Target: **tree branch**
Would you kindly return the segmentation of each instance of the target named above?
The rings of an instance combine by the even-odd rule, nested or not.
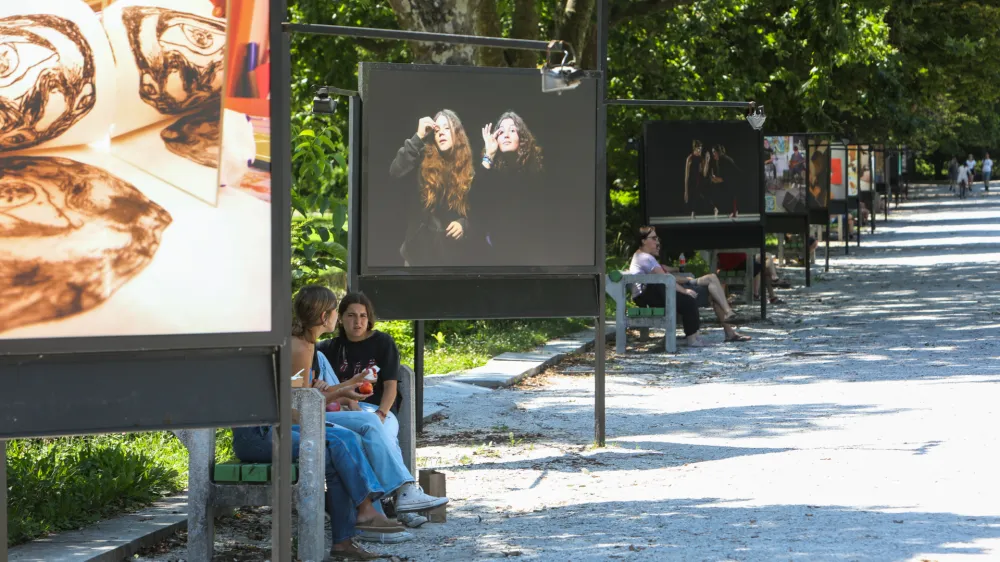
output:
[[[616,9],[613,5],[612,7],[609,22],[611,26],[640,17],[670,10],[682,5],[690,4],[694,0],[643,0],[638,2],[632,2]]]

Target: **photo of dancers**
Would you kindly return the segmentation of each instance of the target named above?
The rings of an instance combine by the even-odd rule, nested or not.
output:
[[[649,217],[680,221],[750,218],[760,215],[760,198],[757,162],[766,155],[759,144],[757,133],[744,122],[657,121],[645,123],[645,186]]]
[[[362,254],[365,266],[373,268],[594,266],[596,168],[592,158],[596,148],[596,83],[586,78],[578,88],[558,96],[541,93],[535,72],[403,66],[376,64],[362,71],[363,129],[362,187],[363,191]],[[402,90],[413,95],[400,97]]]

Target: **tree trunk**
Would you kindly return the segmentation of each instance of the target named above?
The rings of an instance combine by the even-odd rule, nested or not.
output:
[[[584,58],[584,51],[587,46],[588,33],[593,26],[591,22],[596,4],[595,0],[566,0],[563,16],[563,23],[558,33],[558,39],[562,40],[571,44],[575,51],[579,62]]]
[[[476,35],[476,15],[480,0],[389,0],[401,29],[417,31],[470,35]],[[469,46],[412,42],[411,47],[415,61],[419,63],[470,65],[474,63],[475,48]]]
[[[499,37],[502,33],[501,26],[497,11],[496,0],[480,0],[477,8],[475,29],[478,36]],[[484,66],[506,66],[506,60],[502,49],[486,48],[478,48],[478,64]]]
[[[539,19],[534,0],[515,0],[512,22],[511,38],[538,40],[539,26]],[[532,68],[537,66],[539,56],[538,52],[522,50],[512,50],[507,52],[507,59],[512,67]]]

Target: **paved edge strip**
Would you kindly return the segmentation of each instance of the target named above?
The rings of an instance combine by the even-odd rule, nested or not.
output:
[[[187,494],[181,494],[162,499],[145,509],[103,521],[79,530],[62,532],[9,549],[8,558],[10,562],[118,562],[131,557],[140,550],[160,543],[173,533],[187,527]]]

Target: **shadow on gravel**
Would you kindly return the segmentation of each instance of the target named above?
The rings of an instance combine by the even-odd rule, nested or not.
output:
[[[703,498],[662,501],[597,503],[578,504],[510,517],[488,525],[480,537],[461,537],[458,541],[489,541],[491,535],[499,537],[511,548],[520,548],[525,559],[589,561],[622,559],[633,560],[728,560],[759,561],[786,560],[843,560],[866,561],[909,560],[921,555],[925,557],[984,554],[990,551],[976,545],[976,541],[1000,538],[1000,517],[976,517],[947,513],[863,511],[836,506],[792,505],[741,506],[738,501]],[[560,519],[565,521],[558,534],[513,532],[508,526],[520,529],[551,529]],[[538,525],[524,524],[537,519]]]

